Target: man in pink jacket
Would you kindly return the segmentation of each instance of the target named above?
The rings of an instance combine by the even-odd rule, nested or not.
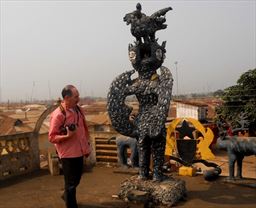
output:
[[[61,161],[63,170],[65,185],[65,189],[63,197],[65,201],[67,208],[77,208],[76,193],[76,188],[80,181],[83,169],[83,157],[86,156],[87,158],[90,153],[89,135],[88,130],[83,112],[78,105],[79,99],[79,93],[77,89],[72,85],[67,85],[62,91],[63,102],[61,104],[51,115],[50,122],[49,137],[49,141],[55,145],[59,157]]]

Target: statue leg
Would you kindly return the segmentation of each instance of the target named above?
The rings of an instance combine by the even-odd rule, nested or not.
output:
[[[232,180],[234,179],[234,169],[235,163],[237,159],[235,154],[231,152],[228,152],[229,162],[229,179]]]
[[[147,137],[139,138],[138,142],[139,152],[139,169],[140,167],[139,174],[139,178],[143,180],[147,180],[149,177],[149,168],[150,162],[151,146],[151,142],[149,138]]]
[[[242,155],[238,155],[237,158],[237,178],[242,179],[242,163],[244,156]]]
[[[152,149],[153,167],[153,180],[159,181],[163,181],[164,180],[169,178],[162,173],[162,169],[164,162],[164,157],[166,141],[165,137],[162,135],[161,135],[157,138],[152,139]]]
[[[131,163],[132,167],[136,167],[140,166],[138,164],[138,157],[139,159],[138,153],[137,140],[133,139],[130,139],[129,145],[131,150],[131,156],[130,154]]]
[[[119,139],[119,137],[116,141],[117,145],[118,161],[119,160],[120,165],[124,167],[125,166],[127,166],[127,150],[126,152],[127,147],[125,141],[123,139]]]

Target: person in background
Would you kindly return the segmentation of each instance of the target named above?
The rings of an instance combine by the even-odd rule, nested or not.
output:
[[[49,137],[49,141],[54,144],[59,157],[61,161],[64,176],[65,188],[64,193],[61,198],[64,199],[67,208],[78,208],[76,197],[76,187],[79,185],[82,174],[83,168],[83,160],[84,156],[88,157],[90,153],[89,134],[84,115],[82,109],[78,106],[79,98],[79,93],[76,87],[72,85],[68,85],[63,88],[62,93],[63,100],[60,105],[51,115],[50,120]]]

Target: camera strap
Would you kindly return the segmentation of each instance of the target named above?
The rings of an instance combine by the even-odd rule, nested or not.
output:
[[[79,112],[82,116],[84,114],[82,113],[80,108],[78,107],[80,106],[76,106],[75,109],[75,110],[77,114],[77,121],[76,125],[78,125],[79,119]],[[61,111],[64,116],[64,120],[63,125],[65,124],[66,120],[66,112],[63,106],[62,107],[61,103],[59,107]]]
[[[60,104],[59,107],[61,111],[64,116],[63,127],[66,121],[66,112],[63,106]]]

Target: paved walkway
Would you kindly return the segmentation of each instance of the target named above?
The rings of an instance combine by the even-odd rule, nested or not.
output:
[[[40,170],[38,172],[14,179],[2,182],[0,182],[0,208],[65,208],[64,204],[60,197],[62,192],[63,182],[63,176],[50,176],[47,170]],[[208,207],[225,207],[239,208],[244,207],[249,208],[256,207],[256,188],[246,186],[245,184],[256,184],[256,177],[248,178],[241,184],[232,184],[224,182],[224,176],[213,182],[206,182],[201,175],[193,177],[184,177],[176,176],[175,173],[171,173],[174,177],[178,177],[186,181],[186,186],[188,191],[186,201],[179,202],[176,207],[187,207],[191,208]],[[143,207],[143,205],[129,204],[117,199],[111,197],[119,192],[119,183],[132,175],[117,173],[113,173],[114,168],[108,167],[97,166],[90,172],[85,172],[77,191],[77,198],[81,208],[108,208],[112,207],[121,208],[128,207],[132,208]],[[251,157],[252,163],[245,163],[250,169],[255,170],[255,156]]]

